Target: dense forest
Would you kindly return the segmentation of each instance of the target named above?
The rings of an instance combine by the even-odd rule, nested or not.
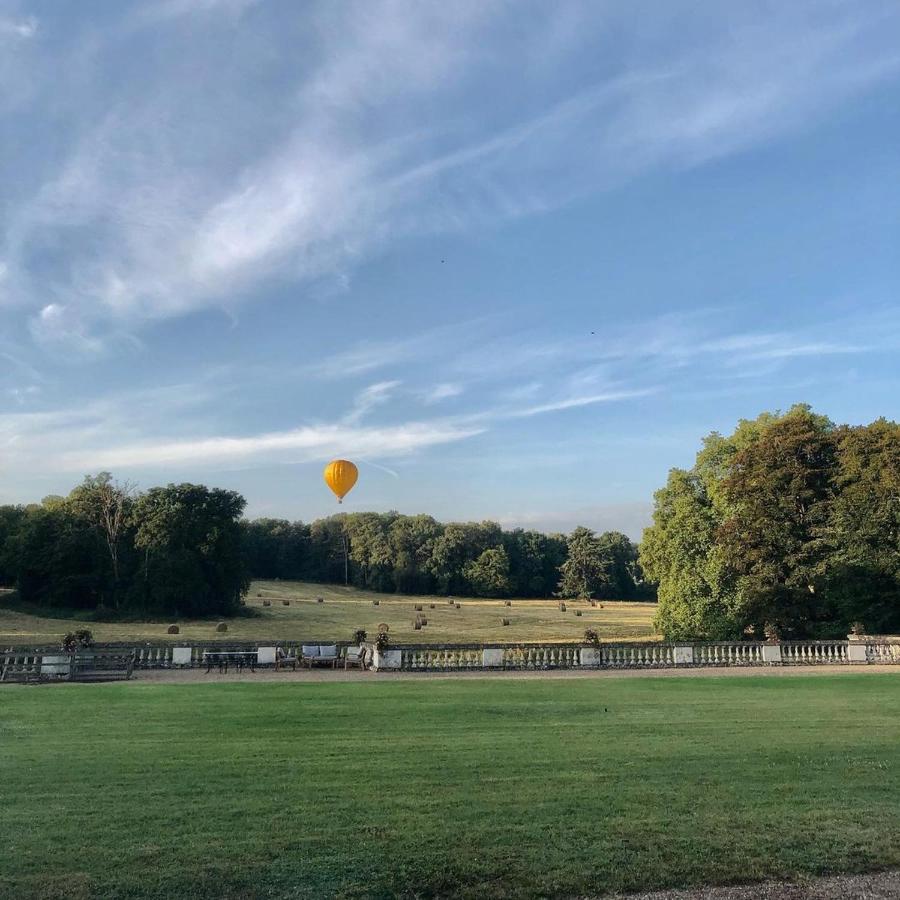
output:
[[[655,599],[655,590],[641,576],[636,545],[620,532],[598,534],[581,527],[567,537],[517,529],[505,530],[493,522],[441,524],[427,515],[406,516],[395,513],[349,513],[306,523],[271,519],[243,520],[244,499],[234,492],[188,484],[153,488],[141,493],[103,473],[87,478],[66,497],[50,496],[37,505],[0,507],[0,585],[15,586],[22,601],[42,607],[86,609],[133,614],[216,615],[237,612],[252,578],[290,579],[347,584],[378,591],[492,597],[553,595],[629,599]]]
[[[644,532],[640,557],[644,572],[659,585],[658,627],[668,638],[702,638],[844,636],[851,629],[873,633],[900,632],[900,424],[880,419],[865,427],[838,426],[805,406],[796,406],[783,415],[763,414],[753,421],[742,420],[731,436],[708,435],[691,470],[672,469],[665,487],[657,493],[653,525]]]

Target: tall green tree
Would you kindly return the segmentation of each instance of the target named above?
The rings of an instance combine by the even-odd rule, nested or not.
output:
[[[86,476],[83,482],[71,492],[67,500],[75,514],[91,526],[103,542],[109,555],[112,574],[112,605],[118,608],[120,599],[120,588],[122,576],[121,551],[129,525],[135,487],[129,482],[116,482],[109,472],[102,472],[95,476]]]
[[[866,427],[843,427],[836,435],[840,462],[828,530],[827,589],[837,608],[837,620],[861,625],[870,633],[895,633],[900,630],[900,424],[881,418]]]
[[[415,516],[398,516],[391,525],[389,534],[393,563],[393,580],[394,590],[401,593],[430,593],[434,591],[434,578],[429,566],[434,550],[434,543],[443,533],[443,526],[430,516],[424,515]]]
[[[659,582],[658,627],[670,638],[720,638],[779,633],[786,637],[841,635],[856,621],[866,627],[887,630],[898,625],[898,504],[900,477],[900,438],[897,424],[880,420],[867,427],[840,428],[802,404],[781,415],[766,413],[753,420],[742,420],[731,436],[709,435],[691,471],[673,470],[665,487],[657,493],[653,525],[645,531],[639,561],[648,577]]]
[[[734,455],[721,486],[731,512],[719,528],[718,539],[726,562],[738,577],[745,618],[757,634],[763,635],[768,627],[786,635],[806,636],[813,632],[817,623],[831,618],[823,587],[828,559],[827,530],[838,465],[834,424],[805,407],[797,407],[762,430],[756,439]]]
[[[188,615],[225,614],[235,612],[249,587],[241,546],[240,518],[245,506],[245,499],[236,492],[189,484],[153,488],[136,499],[132,513],[135,529],[135,546],[143,555],[141,577],[135,587],[139,604],[146,609]]]
[[[595,596],[609,585],[609,558],[605,547],[592,530],[584,527],[578,527],[569,536],[567,543],[567,557],[560,569],[559,593],[562,597],[587,599]]]
[[[485,549],[477,558],[466,565],[465,575],[474,596],[487,597],[499,597],[508,596],[510,589],[509,566],[509,559],[503,546]]]

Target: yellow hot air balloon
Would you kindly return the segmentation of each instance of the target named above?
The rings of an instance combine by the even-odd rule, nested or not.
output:
[[[342,498],[352,489],[358,479],[358,471],[354,463],[346,460],[337,459],[330,462],[326,465],[323,473],[325,482],[338,498],[338,503],[342,502]]]

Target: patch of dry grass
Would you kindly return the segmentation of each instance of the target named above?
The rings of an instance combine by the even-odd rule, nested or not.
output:
[[[392,641],[424,643],[514,641],[581,641],[586,628],[597,629],[602,640],[650,640],[658,638],[652,628],[655,604],[606,601],[602,607],[568,600],[566,612],[560,611],[554,599],[515,599],[508,608],[503,600],[456,598],[458,609],[445,598],[372,593],[337,586],[285,581],[254,581],[245,604],[259,615],[229,619],[227,634],[216,634],[217,620],[178,620],[179,635],[167,635],[172,616],[152,622],[85,622],[81,620],[35,616],[0,607],[0,644],[54,643],[66,632],[78,627],[90,627],[98,641],[299,640],[347,640],[360,627],[375,635],[379,623],[388,623]],[[428,624],[417,632],[413,627],[416,605],[425,606]],[[510,619],[509,626],[502,626],[502,618]]]

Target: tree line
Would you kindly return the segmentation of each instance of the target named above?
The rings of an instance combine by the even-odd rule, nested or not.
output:
[[[802,404],[783,414],[765,413],[753,420],[742,420],[730,437],[713,433],[704,440],[692,469],[672,469],[666,485],[655,496],[654,524],[644,532],[639,560],[647,577],[658,582],[659,606],[656,625],[668,639],[788,638],[845,636],[850,629],[872,633],[896,633],[900,628],[900,425],[882,418],[865,427],[839,426]]]
[[[252,578],[314,581],[388,592],[489,597],[540,596],[653,599],[655,589],[642,578],[636,545],[624,534],[578,528],[568,536],[519,529],[505,530],[493,522],[443,524],[426,515],[408,516],[395,513],[348,513],[306,523],[272,519],[244,520],[245,499],[236,492],[190,484],[170,485],[137,492],[132,484],[116,482],[108,472],[88,477],[66,497],[50,496],[39,504],[0,507],[0,584],[15,587],[21,601],[46,608],[97,610],[138,615],[167,614],[184,616],[229,615],[239,611]]]
[[[255,578],[275,578],[351,584],[359,588],[385,592],[491,597],[547,597],[552,596],[630,599],[654,599],[655,589],[644,581],[638,561],[638,547],[625,535],[618,532],[596,533],[580,526],[567,536],[522,529],[505,530],[494,522],[444,524],[427,515],[363,512],[334,515],[309,524],[262,518],[243,524],[246,564]]]

